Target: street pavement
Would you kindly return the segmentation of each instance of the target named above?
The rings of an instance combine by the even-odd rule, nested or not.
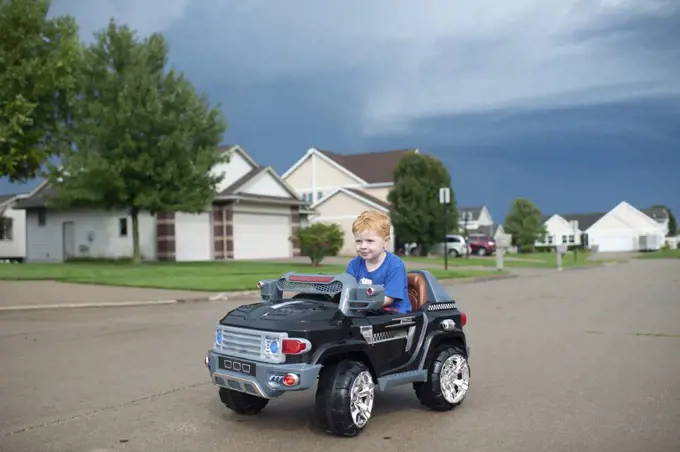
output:
[[[409,385],[379,394],[371,423],[357,439],[334,438],[318,430],[312,417],[314,391],[288,395],[271,403],[259,416],[247,417],[233,414],[221,404],[202,361],[212,341],[215,322],[241,300],[156,306],[0,312],[0,451],[60,452],[265,450],[269,451],[332,452],[358,448],[363,451],[486,451],[673,452],[680,448],[680,261],[656,260],[580,270],[557,272],[480,283],[452,285],[448,288],[468,315],[467,331],[471,347],[472,383],[466,402],[452,413],[434,413],[421,408]]]

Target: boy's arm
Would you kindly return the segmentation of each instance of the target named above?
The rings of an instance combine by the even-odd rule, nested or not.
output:
[[[384,286],[385,290],[385,297],[384,306],[388,306],[396,300],[402,300],[403,288],[407,280],[407,276],[405,267],[402,261],[398,260],[394,264],[390,266],[386,276],[386,281]]]

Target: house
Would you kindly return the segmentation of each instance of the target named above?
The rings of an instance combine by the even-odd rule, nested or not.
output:
[[[547,232],[545,239],[536,243],[537,247],[552,247],[562,243],[571,246],[580,245],[582,237],[585,241],[585,245],[591,248],[596,247],[601,252],[626,252],[650,249],[657,249],[664,244],[664,237],[667,233],[667,213],[665,213],[666,222],[663,221],[664,213],[663,209],[638,209],[623,200],[607,213],[556,214],[548,215],[543,217]],[[646,243],[646,237],[650,237],[650,241]]]
[[[301,255],[289,239],[308,213],[305,202],[298,197],[294,189],[284,182],[271,167],[258,165],[239,145],[227,145],[222,150],[231,157],[228,163],[218,165],[211,171],[225,174],[214,199],[204,212],[197,214],[178,212],[161,213],[154,216],[145,211],[139,214],[139,238],[143,258],[150,260],[203,261],[209,260],[286,258]],[[132,255],[131,219],[128,211],[112,212],[101,210],[77,209],[59,211],[49,208],[49,198],[54,189],[45,181],[31,195],[17,203],[16,208],[24,209],[26,217],[26,261],[62,261],[69,257],[114,258],[128,257]]]
[[[547,232],[543,240],[536,241],[535,247],[553,247],[560,244],[564,244],[570,246],[581,246],[584,232],[602,217],[605,213],[577,213],[575,214],[559,214],[545,215],[541,218],[546,228]]]
[[[464,232],[466,230],[470,233],[475,233],[475,232],[487,235],[492,235],[494,231],[494,223],[491,214],[486,206],[473,206],[469,207],[458,207],[459,219],[458,221],[460,230]]]
[[[600,252],[634,251],[659,249],[664,244],[667,229],[648,214],[634,207],[623,200],[586,230],[590,246],[596,245]],[[643,237],[649,237],[653,242],[644,244]]]
[[[0,261],[23,262],[26,256],[25,214],[23,210],[14,208],[17,202],[25,197],[27,194],[10,194],[8,195],[0,195]]]
[[[344,244],[338,255],[356,255],[351,227],[353,221],[364,210],[373,209],[388,213],[389,207],[387,196],[393,185],[393,173],[400,159],[412,153],[418,153],[419,149],[408,149],[347,155],[315,148],[311,148],[282,175],[282,179],[297,191],[303,200],[311,203],[311,209],[315,212],[309,221],[337,223],[344,232]],[[395,240],[393,235],[388,249],[394,252]]]

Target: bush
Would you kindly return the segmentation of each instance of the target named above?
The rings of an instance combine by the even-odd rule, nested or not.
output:
[[[292,238],[290,239],[299,246],[302,255],[309,257],[313,266],[318,266],[324,257],[336,255],[342,247],[344,243],[343,232],[338,224],[332,223],[324,223],[318,222],[304,228],[300,228]]]

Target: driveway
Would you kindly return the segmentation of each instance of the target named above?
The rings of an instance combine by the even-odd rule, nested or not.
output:
[[[235,416],[221,404],[202,361],[212,341],[215,323],[231,307],[245,300],[137,308],[0,312],[0,352],[3,359],[0,387],[3,414],[0,418],[0,451],[169,451],[210,452],[233,449],[314,452],[345,452],[349,449],[424,452],[464,451],[487,452],[567,451],[666,452],[680,450],[680,302],[680,261],[636,261],[629,264],[454,286],[448,288],[468,315],[467,330],[471,347],[472,381],[469,396],[460,408],[447,414],[427,411],[419,405],[409,385],[379,395],[371,424],[358,439],[339,439],[320,432],[312,421],[313,392],[296,393],[272,402],[258,417]]]

